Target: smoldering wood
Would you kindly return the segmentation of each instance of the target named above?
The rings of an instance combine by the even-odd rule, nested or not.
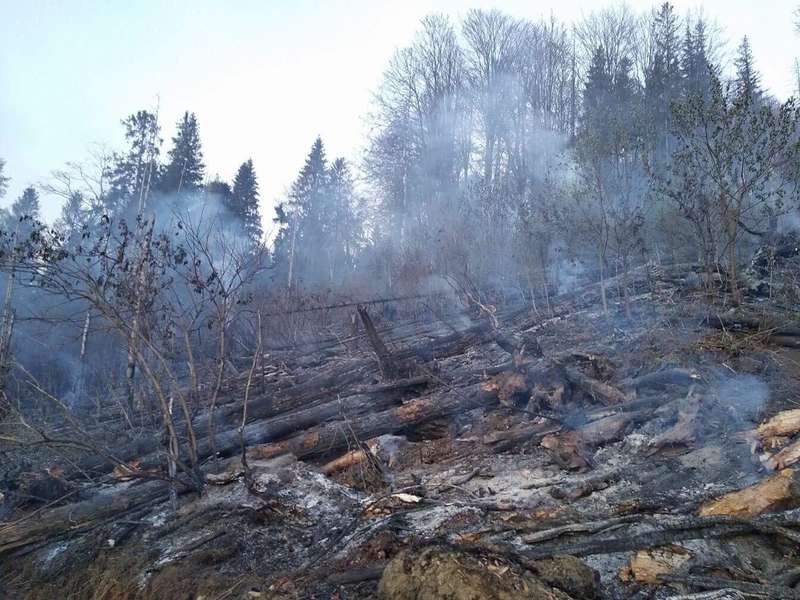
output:
[[[370,441],[385,433],[417,433],[428,422],[457,416],[480,422],[480,415],[514,415],[510,429],[493,430],[470,441],[485,454],[542,452],[539,445],[545,436],[591,449],[613,444],[655,418],[667,419],[676,413],[688,390],[707,384],[703,373],[677,368],[625,377],[616,375],[614,362],[580,347],[540,357],[519,350],[520,333],[507,333],[514,343],[502,349],[511,359],[497,351],[495,329],[479,323],[457,332],[431,328],[431,334],[415,332],[413,327],[395,335],[389,328],[380,337],[395,348],[391,357],[410,361],[421,368],[406,378],[384,381],[362,345],[319,353],[285,351],[262,378],[254,371],[248,417],[243,432],[251,461],[281,455],[307,461],[326,461],[320,471],[331,477],[332,486],[341,473],[369,457]],[[568,552],[580,556],[627,551],[686,540],[715,540],[749,533],[793,544],[798,538],[795,521],[765,518],[677,523],[674,519],[636,515],[554,525],[522,535],[529,548],[507,547],[509,554],[533,559]],[[149,504],[143,494],[140,505],[88,499],[77,514],[84,515],[74,531],[53,508],[41,511],[42,520],[59,521],[52,528],[20,522],[7,542],[0,529],[0,554],[27,553],[47,542],[116,520],[120,523]],[[486,514],[495,510],[507,512],[510,518],[543,508],[535,503],[489,497],[477,498],[472,490],[486,482],[473,481],[472,472],[431,487],[417,483],[408,493],[421,495],[420,507],[408,508],[408,512],[433,510],[439,503],[471,508]],[[240,398],[246,381],[242,375],[227,377],[218,410],[220,425],[216,445],[223,455],[239,453]],[[544,492],[562,503],[594,494],[626,477],[624,473],[610,474],[591,464],[588,472],[580,476],[563,470],[558,482],[552,480]],[[525,411],[525,397],[538,383],[571,387],[563,406],[550,409],[555,421]],[[518,374],[525,380],[521,395],[509,406],[497,410],[497,398],[481,392],[480,383],[504,372]],[[160,466],[159,440],[133,441],[128,455],[141,460],[141,470]],[[347,572],[335,581],[345,585],[378,577],[379,564]],[[163,503],[169,494],[165,483],[159,481],[135,484],[154,487],[153,503]],[[136,530],[135,526],[114,527],[110,539],[128,540]],[[536,325],[531,318],[511,325],[501,319],[499,330],[509,332]],[[199,454],[208,459],[214,449],[206,437],[199,437]],[[233,473],[230,478],[217,479],[211,487],[236,485],[241,476]],[[207,416],[200,412],[191,421],[199,431]],[[136,487],[121,487],[110,494],[127,494]],[[100,474],[111,465],[95,463]],[[438,369],[437,362],[445,360],[446,368]],[[269,361],[267,351],[257,361]]]

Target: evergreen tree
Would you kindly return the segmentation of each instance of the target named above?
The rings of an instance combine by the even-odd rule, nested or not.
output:
[[[37,227],[37,223],[41,220],[39,196],[35,188],[30,186],[25,189],[21,195],[10,207],[10,218],[9,229],[17,231],[18,238],[22,239],[30,235]]]
[[[311,284],[320,280],[325,274],[319,259],[321,255],[320,249],[325,245],[326,221],[327,163],[323,142],[320,137],[317,137],[298,176],[290,190],[291,227],[296,229],[290,233],[292,237],[291,250],[291,268],[295,276]]]
[[[205,192],[218,198],[223,206],[227,209],[230,205],[232,196],[231,186],[226,182],[220,179],[218,175],[205,185]]]
[[[757,104],[761,98],[760,77],[754,65],[754,60],[748,37],[744,36],[738,48],[736,58],[734,62],[736,70],[736,75],[734,81],[734,88],[737,97],[740,101]]]
[[[111,188],[108,200],[110,211],[129,208],[138,212],[144,209],[150,190],[154,186],[158,173],[158,160],[162,140],[159,136],[160,128],[156,114],[141,110],[129,116],[121,122],[125,130],[125,139],[129,147],[125,154],[115,155],[114,165],[111,177]]]
[[[204,172],[203,156],[197,120],[195,114],[187,111],[178,123],[176,135],[172,139],[173,147],[168,153],[168,160],[160,177],[159,188],[163,193],[189,193],[199,191],[202,187]]]
[[[234,217],[238,219],[242,226],[246,236],[252,243],[258,244],[263,236],[259,206],[259,199],[258,184],[252,159],[248,159],[239,168],[235,177],[229,208]]]
[[[583,119],[580,136],[582,143],[578,146],[603,146],[608,144],[611,136],[611,124],[612,98],[614,89],[613,75],[609,71],[606,60],[606,53],[602,47],[598,47],[593,56],[589,69],[583,93]]]
[[[38,193],[34,187],[30,186],[24,190],[22,194],[11,206],[11,213],[14,218],[20,220],[27,218],[34,220],[40,220],[40,206]]]
[[[68,238],[72,238],[79,237],[88,221],[89,212],[87,209],[85,198],[80,192],[76,191],[69,196],[62,207],[61,214],[55,226]]]
[[[3,198],[7,192],[8,184],[10,178],[4,175],[5,165],[6,163],[4,159],[0,158],[0,198]]]
[[[692,23],[687,22],[681,59],[681,68],[684,86],[684,92],[686,96],[698,95],[706,99],[710,96],[712,79],[715,75],[715,70],[708,57],[708,42],[706,32],[706,24],[704,20],[698,19],[692,28]]]
[[[666,1],[656,14],[651,24],[651,33],[652,53],[645,74],[645,106],[648,119],[647,126],[653,153],[656,159],[661,161],[666,160],[670,152],[670,104],[679,99],[681,86],[679,23],[674,7]]]
[[[332,246],[328,252],[329,261],[329,276],[332,282],[343,277],[354,267],[356,250],[362,237],[362,229],[354,207],[355,197],[354,185],[348,162],[343,158],[337,158],[331,165],[328,176],[329,196],[330,242]]]
[[[284,202],[276,204],[275,211],[275,215],[272,219],[278,230],[274,241],[271,255],[272,257],[272,262],[270,267],[274,274],[273,277],[281,284],[286,283],[290,287],[292,283],[289,277],[290,270],[289,267],[292,256],[292,238],[293,230],[290,215]]]
[[[633,62],[627,57],[623,57],[620,61],[613,82],[611,104],[612,119],[618,151],[628,148],[635,143],[634,139],[639,135],[639,122],[641,115],[641,97],[639,85],[633,75]]]

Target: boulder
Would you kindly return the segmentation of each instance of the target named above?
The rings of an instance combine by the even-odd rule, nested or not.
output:
[[[470,551],[443,545],[433,545],[420,548],[412,548],[399,553],[387,566],[379,583],[378,596],[383,600],[574,600],[570,595],[551,586],[533,572],[504,556],[481,550]]]

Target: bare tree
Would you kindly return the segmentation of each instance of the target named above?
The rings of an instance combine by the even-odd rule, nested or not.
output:
[[[792,207],[797,198],[797,189],[788,185],[781,172],[785,164],[792,161],[796,148],[794,137],[800,123],[800,115],[792,99],[775,108],[754,103],[741,96],[735,97],[726,93],[718,79],[713,77],[711,98],[707,101],[697,95],[676,108],[675,117],[678,148],[673,155],[668,176],[657,179],[658,189],[676,202],[683,214],[693,223],[704,246],[704,258],[709,274],[717,257],[716,239],[721,241],[719,251],[726,254],[729,286],[735,301],[740,299],[737,270],[742,232],[763,237],[773,235],[777,227],[777,216]]]

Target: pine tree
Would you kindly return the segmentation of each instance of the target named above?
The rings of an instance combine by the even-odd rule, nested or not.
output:
[[[173,147],[168,153],[168,161],[164,168],[159,181],[159,189],[165,193],[179,193],[186,194],[198,191],[202,188],[202,183],[204,176],[203,156],[197,120],[195,114],[187,111],[178,123],[176,135],[172,139]]]
[[[62,207],[61,214],[56,224],[57,229],[68,238],[74,238],[79,237],[88,221],[89,212],[87,209],[85,198],[78,190],[69,196]]]
[[[599,46],[594,53],[589,69],[583,93],[583,119],[580,136],[584,144],[603,145],[607,144],[611,133],[610,123],[613,89],[613,77],[607,67],[605,50]]]
[[[37,223],[41,220],[39,196],[38,193],[34,187],[30,186],[25,189],[21,195],[10,207],[10,219],[9,228],[17,231],[18,239],[23,239],[29,236],[37,227]]]
[[[125,130],[125,139],[129,146],[128,150],[122,155],[115,155],[115,162],[111,178],[111,189],[109,195],[109,206],[112,210],[129,209],[139,212],[145,208],[150,190],[155,184],[158,173],[158,160],[162,140],[159,136],[160,128],[156,114],[141,110],[131,115],[121,122]]]
[[[292,282],[289,276],[290,270],[289,266],[292,258],[292,237],[293,231],[291,225],[291,219],[285,203],[281,202],[275,206],[275,215],[272,220],[278,230],[273,245],[271,254],[272,262],[270,267],[273,272],[273,278],[281,284],[286,283],[291,286]]]
[[[231,186],[226,182],[220,179],[217,174],[213,179],[206,183],[205,188],[205,192],[210,195],[215,196],[226,210],[227,210],[231,203],[232,193]]]
[[[626,148],[633,143],[633,139],[639,135],[639,119],[641,115],[641,108],[640,103],[641,97],[639,85],[633,75],[633,64],[629,57],[623,57],[620,61],[613,81],[610,111],[612,111],[611,123],[614,128],[614,137],[617,143],[617,151],[621,150],[620,143]]]
[[[252,159],[248,159],[239,168],[236,174],[229,208],[234,217],[238,219],[242,226],[248,240],[254,244],[258,244],[261,240],[263,234],[261,224],[261,219],[259,207],[259,199],[258,184]]]
[[[748,37],[744,36],[737,50],[737,56],[734,62],[736,69],[736,74],[734,82],[734,87],[737,98],[741,101],[756,104],[760,101],[762,93],[760,86],[760,77],[754,65],[754,60]]]
[[[321,138],[317,137],[298,176],[291,187],[287,209],[284,217],[288,222],[286,229],[285,259],[287,282],[290,288],[298,281],[302,281],[309,285],[317,284],[326,277],[326,268],[320,259],[327,247],[327,216],[328,172],[324,146]]]
[[[40,220],[40,206],[38,193],[34,187],[30,186],[24,190],[22,194],[11,206],[11,213],[14,218],[20,220],[27,218],[34,220]]]
[[[293,233],[294,241],[293,252],[296,259],[297,273],[302,275],[308,282],[318,281],[323,274],[318,258],[321,254],[320,250],[324,244],[326,216],[325,200],[327,188],[327,162],[323,143],[320,137],[317,137],[301,171],[291,188],[290,195],[293,217],[297,231]]]
[[[0,158],[0,198],[4,197],[7,191],[8,185],[10,178],[4,175],[4,172],[6,163],[4,159]]]
[[[656,13],[651,25],[652,54],[645,75],[645,105],[648,118],[647,126],[654,155],[657,160],[666,160],[670,153],[670,105],[679,99],[682,80],[681,76],[680,57],[679,22],[673,6],[666,1]]]
[[[331,247],[328,252],[329,262],[329,275],[331,282],[344,277],[354,266],[356,249],[360,242],[362,234],[361,226],[354,207],[355,195],[353,179],[347,161],[343,158],[337,158],[330,167],[328,176],[329,198],[329,226]]]
[[[683,77],[684,96],[698,95],[706,99],[710,96],[712,79],[715,75],[715,67],[711,64],[708,54],[708,41],[706,33],[706,24],[704,20],[698,18],[693,27],[691,23],[687,22],[681,59],[681,69]]]

